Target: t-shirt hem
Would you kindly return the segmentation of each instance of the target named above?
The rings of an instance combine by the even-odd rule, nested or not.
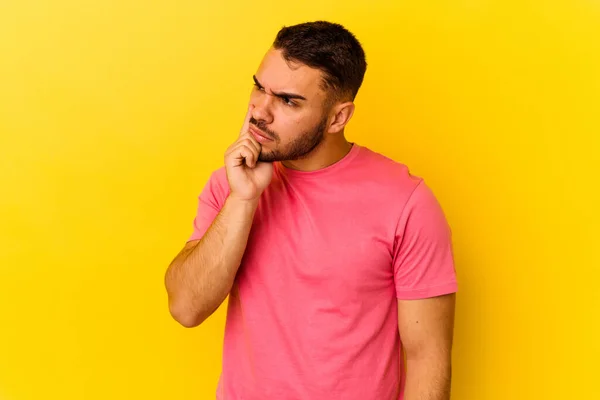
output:
[[[456,281],[452,281],[445,284],[428,287],[419,289],[415,289],[407,290],[397,289],[396,294],[397,299],[404,300],[410,300],[426,298],[434,297],[457,292],[458,286]]]

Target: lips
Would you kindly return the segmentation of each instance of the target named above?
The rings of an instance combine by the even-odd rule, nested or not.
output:
[[[273,141],[273,139],[265,133],[259,130],[253,126],[249,126],[249,131],[256,140],[261,143],[264,143]]]

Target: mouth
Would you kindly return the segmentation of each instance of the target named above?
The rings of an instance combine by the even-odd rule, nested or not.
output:
[[[249,127],[249,131],[252,135],[259,143],[263,143],[272,142],[273,140],[270,136],[255,127],[251,125]]]

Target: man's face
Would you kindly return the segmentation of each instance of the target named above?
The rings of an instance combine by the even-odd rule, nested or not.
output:
[[[326,105],[327,94],[320,86],[322,73],[318,70],[299,64],[288,65],[278,50],[271,49],[265,56],[254,78],[255,84],[250,97],[250,104],[254,106],[250,121],[250,131],[263,147],[258,160],[268,162],[277,161],[296,160],[304,157],[323,142],[328,120]]]

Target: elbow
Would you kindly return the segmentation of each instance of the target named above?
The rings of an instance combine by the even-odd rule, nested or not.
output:
[[[173,318],[181,325],[186,328],[192,328],[196,327],[200,325],[202,321],[198,318],[192,315],[179,315],[177,316],[173,315]]]
[[[184,327],[189,328],[193,328],[199,326],[204,320],[199,313],[196,313],[190,310],[188,306],[182,301],[169,300],[169,310],[170,314],[174,320]]]

